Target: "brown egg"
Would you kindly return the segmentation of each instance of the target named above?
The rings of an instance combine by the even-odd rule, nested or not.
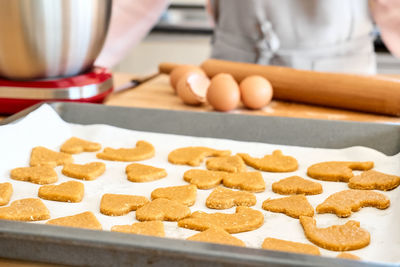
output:
[[[202,74],[194,73],[188,73],[181,78],[178,82],[176,87],[178,96],[180,97],[185,104],[192,105],[198,105],[205,102],[206,98],[206,94],[210,83],[210,79],[206,76]]]
[[[212,107],[216,110],[221,111],[227,111],[235,109],[238,105],[240,101],[240,92],[238,84],[230,74],[220,73],[212,78],[209,88],[207,92],[207,100]]]
[[[240,84],[240,88],[241,98],[243,103],[247,108],[254,109],[260,109],[265,106],[271,101],[273,93],[272,86],[268,80],[260,76],[255,75],[244,78]]]
[[[181,78],[188,73],[196,73],[206,75],[204,71],[200,68],[196,66],[192,65],[181,65],[175,68],[174,68],[170,74],[170,84],[175,91],[176,91],[176,87],[179,80]]]

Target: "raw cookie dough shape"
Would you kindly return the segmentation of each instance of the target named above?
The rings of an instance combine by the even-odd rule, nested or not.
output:
[[[355,190],[351,189],[334,193],[327,198],[324,202],[320,204],[315,208],[318,213],[333,213],[340,217],[349,217],[353,211],[354,212],[358,211],[363,207],[374,207],[380,209],[387,209],[390,205],[390,201],[388,197],[381,193],[373,191],[359,190]]]
[[[38,196],[43,199],[55,201],[66,202],[80,202],[84,195],[84,187],[83,183],[75,181],[69,181],[56,185],[45,185],[40,187],[38,192]]]
[[[264,216],[262,212],[246,207],[241,206],[236,208],[236,213],[232,214],[222,213],[214,213],[210,214],[203,212],[199,211],[195,212],[189,217],[182,220],[178,221],[178,226],[181,227],[194,230],[201,231],[207,230],[209,228],[214,226],[219,227],[223,229],[229,233],[237,233],[251,231],[256,229],[262,226],[264,222]]]
[[[167,173],[165,169],[137,163],[133,163],[129,165],[126,168],[127,179],[132,182],[148,182],[156,180],[163,178],[167,176]]]
[[[290,172],[294,171],[298,169],[298,163],[296,159],[290,156],[286,156],[282,154],[281,150],[274,150],[271,155],[266,155],[262,158],[252,158],[249,154],[245,153],[237,153],[244,161],[247,165],[252,167],[258,170],[269,172]]]
[[[48,209],[40,199],[34,198],[26,198],[24,199],[20,199],[12,202],[9,206],[0,208],[0,219],[12,220],[21,221],[33,221],[46,220],[50,218],[50,214]]]
[[[72,137],[69,139],[61,146],[60,151],[66,153],[72,154],[76,154],[84,152],[95,152],[100,150],[101,148],[101,144],[94,142],[92,142],[75,137]]]
[[[234,206],[254,206],[256,203],[256,196],[251,193],[243,191],[236,191],[232,190],[219,186],[211,192],[206,201],[206,207],[213,209],[226,209],[230,208]]]
[[[8,204],[12,195],[13,191],[12,184],[7,182],[5,183],[0,183],[0,206],[3,206]]]
[[[197,188],[202,189],[208,189],[213,188],[219,185],[227,174],[226,172],[197,169],[190,169],[184,173],[183,179],[188,182],[197,186]]]
[[[317,255],[321,255],[318,247],[310,244],[301,243],[299,242],[295,242],[284,240],[273,238],[266,238],[263,243],[262,246],[263,249],[282,251],[286,252],[297,253],[306,254]]]
[[[151,194],[151,197],[154,201],[154,199],[163,198],[176,201],[184,205],[188,206],[192,206],[195,202],[196,201],[197,189],[196,185],[190,184],[191,185],[176,186],[160,188],[153,190]]]
[[[307,171],[307,175],[312,178],[325,181],[348,182],[351,177],[353,177],[353,170],[358,170],[363,171],[373,169],[374,163],[369,161],[365,162],[335,161],[325,162],[317,163],[309,167]]]
[[[142,208],[137,209],[136,214],[136,219],[140,221],[152,221],[154,220],[177,221],[189,216],[191,213],[190,209],[186,206],[178,202],[166,199],[160,198],[152,201],[146,204]]]
[[[217,227],[212,227],[202,232],[196,234],[187,238],[187,240],[203,242],[222,244],[226,245],[241,246],[245,247],[245,243],[241,240],[229,234],[229,233],[222,229]]]
[[[283,213],[291,217],[295,218],[299,218],[299,216],[308,216],[312,217],[314,214],[314,210],[304,195],[292,195],[292,196],[275,199],[268,199],[263,202],[262,207],[265,210],[273,212]]]
[[[168,157],[168,161],[173,164],[177,164],[195,166],[199,166],[203,162],[204,158],[209,157],[229,156],[231,152],[228,150],[218,150],[206,147],[202,147],[185,147],[176,149],[169,153]]]
[[[265,189],[265,182],[260,172],[239,172],[237,173],[227,173],[226,177],[223,178],[223,185],[227,187],[253,192],[263,192]]]
[[[353,250],[360,249],[370,244],[370,236],[369,232],[361,228],[359,222],[351,220],[342,225],[335,225],[325,228],[317,228],[315,219],[311,217],[304,216],[300,216],[300,222],[303,228],[305,234],[309,241],[322,248],[335,251],[348,251]]]
[[[339,258],[351,260],[361,260],[361,258],[357,256],[350,253],[343,252],[339,254],[335,257],[338,258]]]
[[[82,164],[84,165],[71,163],[69,164],[65,164],[62,170],[62,174],[69,177],[78,179],[87,180],[89,181],[94,180],[100,176],[105,172],[106,167],[104,163],[100,162],[90,162],[92,163]]]
[[[144,221],[146,222],[141,222],[135,223],[131,225],[116,225],[111,228],[111,231],[115,232],[119,232],[133,234],[145,235],[152,236],[165,237],[165,232],[163,223],[160,221]]]
[[[298,176],[290,176],[292,177],[285,178],[273,183],[272,186],[272,191],[279,194],[286,195],[300,194],[311,195],[321,194],[323,190],[322,185],[316,182],[310,181],[305,179]]]
[[[106,147],[103,152],[96,154],[97,158],[105,160],[118,161],[138,161],[147,159],[152,158],[155,154],[155,150],[152,144],[145,141],[138,141],[135,148],[121,148],[117,149]]]
[[[46,165],[50,167],[54,167],[68,163],[72,163],[73,159],[71,155],[66,153],[54,151],[41,146],[38,146],[33,148],[31,153],[30,162],[30,166],[35,167],[33,166]]]
[[[148,203],[150,201],[146,197],[142,196],[129,195],[117,194],[103,194],[100,205],[100,212],[105,215],[112,216],[119,216],[124,215],[130,212],[130,211],[134,211]]]
[[[10,173],[10,177],[15,180],[33,182],[31,183],[40,184],[46,184],[55,183],[58,179],[57,173],[55,171],[52,167],[48,166],[37,166],[33,167],[23,167],[12,169]]]
[[[236,155],[234,156],[224,156],[211,158],[207,160],[206,165],[206,166],[208,170],[219,171],[232,172],[230,173],[244,172],[246,171],[246,167],[241,157],[240,157]]]
[[[67,227],[82,228],[96,230],[102,230],[102,227],[100,223],[92,212],[87,211],[82,213],[70,216],[62,217],[54,219],[47,221],[46,225],[47,224],[54,225]]]
[[[386,191],[394,189],[400,185],[400,176],[391,175],[383,173],[373,170],[369,170],[351,178],[350,179],[348,184],[349,188],[355,189],[368,190],[374,190],[372,189]]]

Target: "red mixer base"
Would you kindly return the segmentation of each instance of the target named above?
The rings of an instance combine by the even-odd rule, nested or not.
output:
[[[106,69],[97,67],[89,72],[72,77],[48,80],[28,81],[15,81],[0,79],[0,114],[12,114],[20,111],[28,107],[43,101],[49,102],[54,101],[97,103],[102,103],[106,96],[113,91],[113,87],[112,74]]]

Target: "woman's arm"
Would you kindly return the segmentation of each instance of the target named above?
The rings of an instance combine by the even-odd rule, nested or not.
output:
[[[370,0],[370,5],[371,13],[375,22],[378,26],[380,30],[381,37],[387,47],[391,53],[397,57],[400,57],[400,0]]]
[[[118,63],[133,46],[137,44],[146,36],[149,31],[158,20],[160,16],[165,9],[168,3],[168,0],[114,0],[111,21],[109,31],[103,48],[95,63],[96,65],[110,68]]]

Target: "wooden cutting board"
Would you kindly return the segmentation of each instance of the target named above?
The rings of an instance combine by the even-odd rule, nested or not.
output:
[[[151,108],[193,111],[203,112],[212,111],[212,107],[206,104],[199,106],[190,106],[183,104],[181,100],[174,94],[173,90],[169,84],[169,79],[168,75],[160,74],[153,79],[135,88],[118,93],[112,94],[105,102],[106,105],[111,105],[133,107]],[[268,106],[261,110],[250,110],[240,107],[236,110],[230,112],[234,113],[254,115],[277,116],[320,119],[337,120],[363,121],[400,123],[400,118],[396,117],[385,116],[359,112],[309,105],[278,101],[273,100]],[[130,74],[117,73],[114,75],[116,87],[117,87],[127,82],[134,77]]]

